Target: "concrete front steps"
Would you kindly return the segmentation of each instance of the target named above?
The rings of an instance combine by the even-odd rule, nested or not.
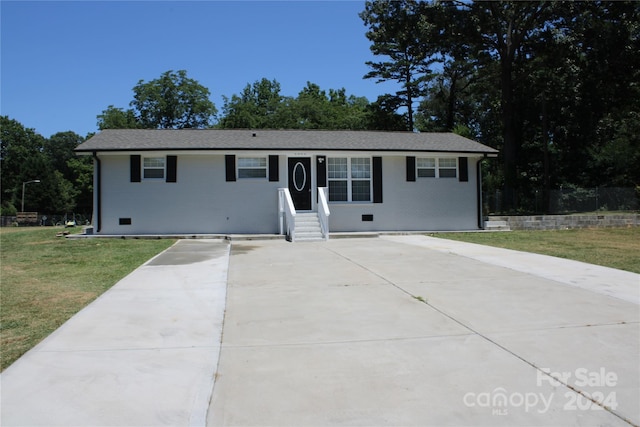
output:
[[[325,240],[321,228],[317,212],[312,212],[308,213],[296,213],[295,220],[295,241],[320,241]]]
[[[485,221],[485,225],[484,229],[487,231],[510,231],[510,227],[507,221],[499,220],[487,220],[489,221]]]

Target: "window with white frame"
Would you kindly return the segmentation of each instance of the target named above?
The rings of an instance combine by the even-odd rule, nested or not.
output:
[[[453,178],[457,177],[457,158],[417,158],[416,161],[417,176],[421,178]]]
[[[348,158],[327,158],[327,174],[329,197],[329,201],[348,201]]]
[[[417,177],[436,177],[436,158],[419,158],[416,160],[417,172]]]
[[[330,202],[360,202],[371,201],[371,158],[330,158],[327,159],[327,177]]]
[[[238,178],[267,178],[267,161],[266,157],[239,157],[237,161]]]
[[[143,175],[144,179],[163,179],[165,176],[165,157],[144,157],[143,162]]]
[[[438,174],[440,178],[457,178],[457,158],[439,158],[438,161]]]

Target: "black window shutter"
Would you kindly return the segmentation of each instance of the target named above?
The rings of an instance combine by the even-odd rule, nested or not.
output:
[[[269,181],[274,182],[280,181],[279,180],[279,156],[275,155],[269,155],[268,157],[269,175]]]
[[[409,181],[416,181],[416,158],[414,157],[407,156],[406,159],[406,180]]]
[[[235,155],[226,155],[225,158],[226,180],[228,182],[232,181],[236,181],[235,166]]]
[[[317,173],[317,187],[327,187],[327,177],[326,160],[326,156],[317,156],[316,159],[317,165],[316,169]]]
[[[373,203],[383,203],[383,195],[382,172],[382,157],[373,157],[373,166],[372,170],[373,174]]]
[[[130,182],[141,182],[141,155],[130,155]]]
[[[458,166],[459,164],[459,181],[462,182],[468,182],[468,158],[466,157],[459,157]]]
[[[167,167],[167,171],[166,182],[173,183],[177,182],[177,156],[173,155],[170,155],[166,157]]]

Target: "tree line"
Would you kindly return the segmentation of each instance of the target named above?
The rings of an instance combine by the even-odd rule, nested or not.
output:
[[[1,215],[13,215],[22,208],[23,197],[25,211],[37,211],[41,213],[63,215],[67,213],[80,212],[90,215],[92,208],[93,162],[90,157],[78,157],[73,150],[86,139],[72,131],[59,132],[47,138],[24,126],[19,122],[6,116],[0,116],[0,165]],[[28,184],[23,194],[23,183],[39,180]]]
[[[529,212],[539,208],[536,194],[543,194],[541,210],[548,210],[550,189],[561,187],[636,187],[640,182],[640,1],[553,2],[491,2],[391,0],[366,1],[360,15],[376,61],[367,62],[370,70],[363,78],[397,82],[400,90],[371,100],[346,93],[345,88],[325,90],[310,82],[295,96],[283,96],[278,80],[264,78],[247,84],[239,93],[224,97],[220,114],[210,98],[210,91],[182,70],[169,70],[151,81],[140,80],[133,88],[133,98],[127,109],[110,105],[97,116],[97,129],[124,128],[219,128],[332,129],[455,132],[501,150],[499,161],[485,162],[485,192],[502,191],[505,212]],[[91,208],[90,159],[74,157],[73,148],[85,139],[72,132],[61,132],[47,139],[5,116],[2,120],[2,213],[13,211],[18,205],[18,187],[36,174],[42,182],[29,188],[29,197],[38,208],[53,212]]]
[[[372,51],[381,60],[368,62],[371,71],[365,77],[399,82],[403,89],[389,96],[391,102],[405,107],[407,130],[465,132],[471,137],[500,150],[500,163],[489,164],[487,185],[492,189],[503,188],[505,210],[533,210],[534,193],[544,192],[544,211],[548,206],[549,189],[563,186],[597,187],[601,186],[638,187],[640,181],[640,1],[593,1],[585,2],[541,1],[446,1],[378,0],[367,2],[361,16],[365,24]]]
[[[229,129],[238,128],[307,129],[404,130],[404,118],[386,103],[370,103],[366,98],[347,94],[345,88],[324,90],[309,81],[296,97],[281,95],[281,85],[277,80],[264,78],[247,84],[239,94],[234,94],[230,97],[223,96],[222,114],[218,117],[218,110],[209,98],[210,91],[195,80],[188,78],[185,70],[174,71],[170,70],[162,74],[159,78],[147,82],[141,81],[133,88],[134,96],[129,108],[125,109],[111,105],[98,116],[98,126],[100,130],[115,128],[156,128],[160,129],[209,128]]]

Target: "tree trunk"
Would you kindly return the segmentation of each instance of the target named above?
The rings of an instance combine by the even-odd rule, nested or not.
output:
[[[408,119],[407,122],[408,132],[412,132],[414,128],[413,123],[413,116],[412,105],[413,101],[412,97],[410,93],[408,93],[407,96]]]
[[[455,102],[457,94],[456,95],[457,86],[456,88],[457,78],[457,72],[453,72],[451,76],[451,81],[449,94],[446,123],[446,127],[447,131],[452,131],[455,124],[455,118],[454,120],[455,112]]]
[[[543,92],[542,105],[542,127],[543,159],[544,173],[543,182],[544,186],[543,191],[543,205],[542,207],[543,213],[548,214],[550,209],[550,193],[549,148],[549,144],[548,140],[549,138],[548,121],[546,105],[546,98]]]
[[[413,123],[413,109],[412,111],[413,98],[412,93],[413,89],[411,86],[411,72],[408,66],[406,70],[405,81],[405,86],[407,90],[407,104],[408,120],[407,127],[409,132],[412,132],[414,128]]]
[[[512,63],[509,58],[511,56],[507,54],[502,58],[501,65],[501,104],[503,123],[504,127],[503,132],[504,145],[503,149],[504,173],[503,210],[508,211],[514,209],[516,205],[517,162],[518,144],[516,129],[515,111],[513,90],[512,69]]]

